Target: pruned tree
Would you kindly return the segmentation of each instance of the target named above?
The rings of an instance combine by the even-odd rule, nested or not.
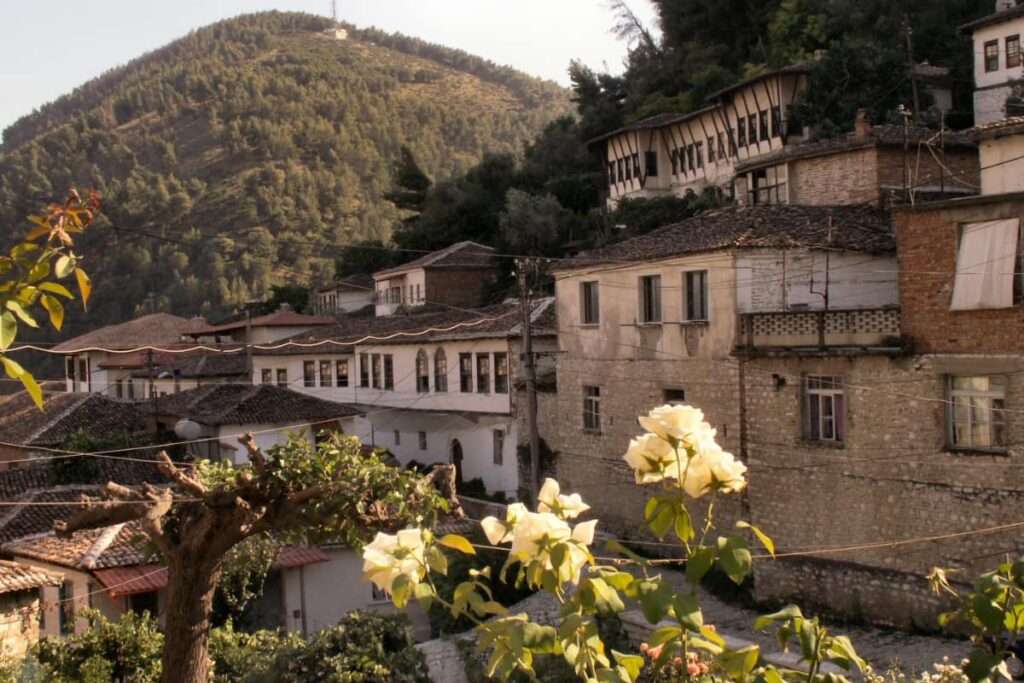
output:
[[[139,520],[143,532],[169,569],[162,680],[168,683],[204,683],[209,671],[209,637],[214,594],[226,554],[245,538],[270,532],[290,542],[342,542],[359,549],[376,531],[395,530],[410,524],[430,523],[443,511],[459,512],[455,495],[453,467],[440,467],[426,477],[386,465],[377,455],[364,456],[356,438],[334,435],[314,447],[303,436],[292,436],[286,444],[263,452],[249,434],[239,439],[248,451],[249,465],[239,468],[204,461],[192,467],[173,462],[165,451],[158,454],[158,468],[173,486],[146,484],[136,490],[111,482],[105,487],[105,499],[88,505],[69,520],[54,523],[57,534],[63,537],[82,530]]]

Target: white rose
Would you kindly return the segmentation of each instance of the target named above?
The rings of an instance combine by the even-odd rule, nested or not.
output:
[[[664,405],[654,409],[646,416],[639,417],[638,421],[643,428],[667,440],[671,438],[681,441],[692,435],[701,433],[708,423],[704,423],[704,416],[702,411],[691,406]]]
[[[677,455],[670,443],[655,434],[645,434],[637,438],[632,439],[624,459],[635,472],[637,484],[655,483],[667,476],[674,477],[678,476],[677,467]]]
[[[703,457],[707,462],[710,473],[713,478],[713,484],[718,484],[723,491],[730,492],[738,492],[746,486],[744,475],[747,470],[746,465],[735,459],[732,454],[721,449],[717,443],[712,442],[703,446],[704,450]]]
[[[571,519],[577,517],[591,507],[583,502],[581,496],[577,493],[566,495],[560,494],[560,485],[553,479],[547,477],[538,495],[538,503],[537,508],[538,512],[551,512],[563,519]]]
[[[710,490],[712,479],[712,473],[707,459],[699,453],[690,458],[688,464],[686,464],[684,455],[683,473],[684,480],[682,486],[685,492],[692,497],[699,498]]]
[[[512,503],[506,507],[506,520],[503,522],[492,516],[488,516],[481,520],[481,525],[487,538],[491,545],[496,545],[508,542],[512,539],[513,532],[516,525],[528,512],[525,506],[521,503]]]
[[[538,513],[528,512],[524,518],[517,524],[514,530],[510,555],[524,563],[546,558],[546,551],[541,548],[545,541],[561,541],[571,537],[571,532],[567,523],[551,513]]]
[[[363,552],[363,578],[372,582],[382,590],[390,592],[394,581],[400,576],[404,575],[414,584],[418,584],[426,573],[424,558],[425,547],[422,529],[406,529],[399,531],[396,536],[378,532],[373,541],[365,546]]]

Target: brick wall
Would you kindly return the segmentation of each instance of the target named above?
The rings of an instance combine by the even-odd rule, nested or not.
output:
[[[898,242],[902,315],[902,332],[919,351],[932,352],[999,353],[1021,353],[1024,336],[1024,309],[1019,305],[1012,308],[968,311],[950,311],[959,240],[959,224],[1024,215],[1024,198],[1014,194],[1012,200],[995,196],[941,204],[897,212],[894,217]]]
[[[873,147],[794,161],[791,166],[790,181],[794,185],[790,203],[805,205],[826,205],[859,204],[877,200],[879,196],[879,185],[876,152]]]
[[[951,452],[945,446],[944,370],[952,360],[968,366],[978,358],[941,356],[906,357],[759,358],[748,361],[746,385],[750,474],[749,497],[752,521],[772,536],[781,552],[845,546],[942,535],[1019,522],[1024,501],[1024,474],[1016,462],[1024,442],[1024,421],[1019,414],[1007,414],[1007,441],[1013,445],[1005,455]],[[947,607],[929,596],[924,578],[934,565],[964,570],[955,577],[966,582],[998,561],[1002,554],[1019,552],[1020,528],[1004,532],[974,535],[938,541],[755,562],[756,596],[764,601],[809,603],[836,613],[894,625],[935,628],[938,611]],[[837,375],[853,387],[846,389],[846,433],[842,446],[817,444],[803,439],[801,376],[805,374]],[[1007,406],[1024,406],[1024,377],[1008,375]],[[779,387],[772,375],[786,379]]]
[[[907,185],[920,191],[932,190],[941,186],[950,191],[954,190],[976,192],[980,181],[978,153],[976,149],[947,149],[943,157],[938,150],[939,161],[925,147],[912,144],[906,156],[901,148],[889,146],[877,148],[877,174],[879,185],[890,188],[902,188],[904,183],[903,168],[906,160],[907,174],[906,179]],[[934,144],[937,150],[938,142]]]
[[[441,270],[427,269],[425,273],[425,297],[430,301],[460,307],[474,307],[479,306],[483,303],[482,298],[484,286],[498,274],[496,269],[450,270]]]

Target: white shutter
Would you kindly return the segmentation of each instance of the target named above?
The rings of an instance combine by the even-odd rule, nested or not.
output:
[[[1013,218],[966,224],[962,227],[952,301],[950,310],[968,310],[1011,307],[1013,303],[1013,278],[1018,241],[1019,218]]]

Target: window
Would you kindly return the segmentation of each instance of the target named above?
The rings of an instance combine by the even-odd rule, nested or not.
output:
[[[680,153],[678,148],[674,148],[676,149],[671,150],[670,157],[671,167],[673,175],[678,175],[679,171],[679,167]]]
[[[743,117],[739,117],[737,121],[737,125],[736,144],[741,147],[746,145],[746,121]]]
[[[509,389],[509,378],[508,353],[494,353],[495,381],[494,389],[495,393],[508,393]]]
[[[581,324],[586,325],[594,325],[599,324],[600,319],[599,302],[599,283],[596,281],[590,281],[580,283],[580,303],[581,309],[580,314]]]
[[[769,113],[767,110],[759,111],[759,119],[760,141],[768,141],[770,137],[769,124]]]
[[[418,434],[418,444],[419,450],[426,451],[427,449],[427,433],[421,430]]]
[[[583,386],[583,429],[586,431],[599,432],[601,427],[600,422],[600,388],[595,386]]]
[[[65,368],[66,378],[72,382],[76,381],[75,380],[75,358],[71,356],[65,358]]]
[[[632,165],[629,158],[624,159],[625,167],[625,178],[627,181],[631,180],[633,176],[632,169]]]
[[[804,383],[805,405],[806,437],[811,440],[841,443],[844,439],[845,425],[845,403],[841,377],[823,376],[807,376]]]
[[[330,387],[332,380],[332,372],[331,361],[327,360],[321,360],[319,363],[319,383],[321,387]]]
[[[394,440],[394,444],[397,446],[401,445],[401,434],[399,430],[394,430],[393,434]]]
[[[774,106],[771,110],[772,133],[773,137],[782,137],[783,135],[782,127],[781,110],[780,106]]]
[[[359,356],[360,360],[359,364],[360,370],[360,387],[367,388],[371,385],[369,379],[370,373],[369,354],[363,353]]]
[[[434,383],[436,392],[447,392],[448,388],[447,377],[447,362],[445,352],[443,348],[439,348],[435,351],[434,362]]]
[[[371,384],[372,388],[379,389],[381,388],[382,367],[382,359],[380,354],[371,354]]]
[[[115,382],[115,397],[119,399],[123,397],[123,380],[118,378]],[[269,371],[264,370],[264,373],[267,373]]]
[[[276,370],[276,382],[278,387],[284,388],[288,388],[289,383],[287,369],[280,368]]]
[[[999,69],[999,44],[998,40],[984,42],[984,66],[986,72],[991,72]]]
[[[639,179],[641,175],[639,154],[635,152],[632,156],[632,160],[633,172],[634,176]]]
[[[491,389],[490,376],[490,355],[487,353],[478,353],[476,357],[477,383],[477,393],[490,393]]]
[[[394,379],[393,358],[393,354],[385,354],[383,357],[383,388],[386,390],[394,390]]]
[[[504,431],[500,430],[493,430],[493,465],[503,465],[503,455],[505,436]]]
[[[428,358],[426,352],[421,349],[417,352],[416,361],[416,389],[418,393],[425,393],[429,392],[429,371]]]
[[[74,633],[74,617],[75,613],[74,598],[74,584],[70,581],[64,581],[59,588],[58,593],[59,627],[61,635],[68,635]]]
[[[708,321],[707,296],[707,277],[708,271],[704,270],[690,271],[684,273],[684,288],[686,321]]]
[[[1020,279],[1021,239],[1018,218],[981,221],[962,225],[950,309],[954,311],[1011,307],[1015,302],[1015,290],[1021,290]]]
[[[375,584],[371,584],[371,602],[385,602],[390,603],[392,600],[392,596],[388,591],[381,589]]]
[[[645,161],[646,177],[658,177],[658,160],[657,153],[652,151],[647,151],[645,154]]]
[[[134,384],[133,380],[129,379],[127,383],[127,398],[131,400],[135,398]]]
[[[316,387],[316,380],[315,361],[304,361],[303,366],[303,381],[304,387]]]
[[[747,119],[748,133],[748,145],[754,145],[758,142],[757,125],[757,113],[753,114],[750,114]]]
[[[660,275],[652,275],[640,277],[640,323],[657,323],[661,322],[661,298]]]
[[[950,446],[956,448],[972,448],[998,449],[1006,447],[1005,432],[1005,397],[1006,379],[1002,376],[954,376],[948,378],[947,393],[949,404],[949,436]]]
[[[690,172],[695,172],[695,165],[694,146],[689,144],[686,148],[686,154],[687,170]]]
[[[608,179],[609,185],[613,185],[616,183],[615,166],[615,162],[608,162]]]
[[[473,383],[473,375],[472,354],[468,353],[459,353],[459,360],[460,386],[460,391],[464,393],[469,393],[473,391],[472,385]]]
[[[338,360],[335,367],[336,375],[336,387],[349,387],[349,369],[347,360]]]
[[[1021,65],[1020,39],[1019,35],[1008,36],[1005,40],[1006,60],[1006,68],[1017,67]]]
[[[724,140],[724,133],[717,133],[718,151],[718,157],[724,159],[726,156],[726,150]]]
[[[696,166],[699,170],[704,167],[703,142],[696,142],[694,146],[694,153],[696,162]]]
[[[616,162],[618,171],[618,182],[620,183],[625,180],[624,171],[624,163],[622,159],[618,159]]]
[[[709,137],[707,140],[707,144],[708,154],[707,159],[709,163],[713,163],[715,160],[715,141],[713,137]]]
[[[663,397],[664,403],[676,406],[686,404],[685,390],[680,388],[668,388],[663,390]]]

